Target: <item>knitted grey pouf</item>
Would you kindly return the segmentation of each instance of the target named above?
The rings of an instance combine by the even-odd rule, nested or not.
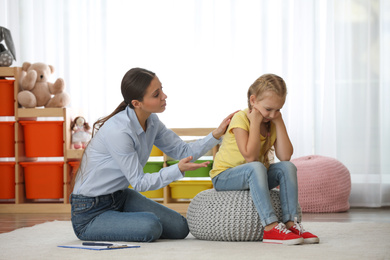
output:
[[[239,191],[217,191],[213,189],[208,189],[197,194],[190,204],[187,211],[187,218],[190,231],[193,236],[199,239],[218,241],[258,241],[262,240],[263,232],[263,228],[258,214],[252,200],[249,190]],[[271,202],[280,222],[283,219],[278,190],[270,190]],[[301,209],[298,204],[298,208],[299,222],[301,217]]]

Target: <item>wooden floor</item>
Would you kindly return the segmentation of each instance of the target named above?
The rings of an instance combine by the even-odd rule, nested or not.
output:
[[[323,213],[319,214],[307,213],[303,213],[303,223],[306,222],[369,222],[384,223],[382,222],[390,223],[390,207],[385,207],[383,208],[353,208],[346,212],[338,213]],[[19,228],[32,226],[38,224],[55,220],[64,221],[70,221],[70,214],[9,214],[5,213],[0,215],[0,233],[9,232]]]

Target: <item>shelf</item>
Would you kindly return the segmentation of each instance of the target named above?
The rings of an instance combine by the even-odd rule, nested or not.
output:
[[[30,117],[63,117],[65,113],[66,108],[19,108],[18,107],[17,114],[19,118]]]
[[[0,77],[14,77],[15,74],[16,76],[16,74],[15,70],[18,68],[14,67],[1,67],[0,72]]]
[[[171,128],[171,130],[180,136],[206,136],[214,130],[216,129],[214,128]]]
[[[66,154],[67,154],[67,158],[70,159],[76,159],[80,160],[84,152],[84,149],[67,149]]]
[[[187,211],[189,204],[190,201],[186,201],[184,202],[177,202],[162,204],[165,206],[183,215],[187,213]]]
[[[20,108],[17,100],[17,96],[19,91],[19,86],[18,79],[21,71],[21,67],[0,67],[0,77],[14,78],[14,93],[13,97],[15,125],[14,124],[15,164],[15,196],[14,200],[0,200],[0,213],[43,213],[70,212],[70,205],[68,200],[69,192],[69,168],[67,165],[67,151],[70,141],[70,120],[69,113],[67,108]],[[63,177],[63,196],[58,200],[31,200],[26,198],[26,194],[25,171],[21,164],[23,162],[35,162],[37,158],[26,157],[25,150],[24,126],[19,122],[22,121],[36,120],[45,117],[57,117],[62,119],[56,121],[65,121],[62,125],[63,147],[63,162],[64,162],[62,175]]]

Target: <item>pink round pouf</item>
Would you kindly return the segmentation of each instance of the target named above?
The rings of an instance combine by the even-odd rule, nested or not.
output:
[[[303,212],[321,213],[326,212],[338,212],[347,211],[350,207],[349,202],[349,198],[351,190],[351,180],[349,170],[339,161],[333,158],[316,155],[312,155],[294,159],[290,161],[297,167],[298,189],[298,199]]]

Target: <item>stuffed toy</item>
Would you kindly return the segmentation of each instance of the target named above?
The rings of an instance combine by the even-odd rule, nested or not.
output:
[[[62,78],[58,78],[54,83],[49,82],[48,80],[50,76],[54,71],[54,67],[52,65],[48,65],[44,63],[34,63],[24,62],[22,68],[21,74],[19,79],[19,83],[21,91],[18,94],[17,98],[20,105],[26,108],[32,108],[44,106],[45,107],[66,107],[70,102],[70,98],[66,92],[64,92],[65,86],[64,80]]]
[[[72,136],[72,144],[74,149],[84,149],[89,141],[91,137],[90,127],[83,117],[79,116],[74,119],[71,124]]]
[[[16,60],[15,49],[11,34],[11,32],[6,28],[0,26],[0,67],[8,67],[12,65],[13,60],[17,61]],[[2,44],[3,39],[6,46],[6,47]],[[7,46],[8,49],[6,49]]]

